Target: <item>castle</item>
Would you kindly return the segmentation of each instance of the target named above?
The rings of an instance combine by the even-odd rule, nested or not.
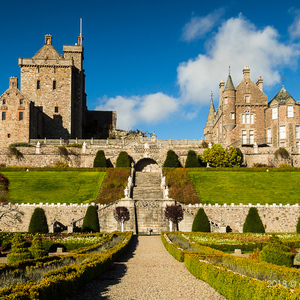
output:
[[[52,37],[49,33],[45,37],[45,45],[31,58],[19,58],[18,64],[21,70],[21,88],[19,90],[17,77],[11,77],[9,83],[9,88],[0,96],[0,121],[0,146],[6,146],[12,143],[19,142],[27,142],[31,139],[40,139],[45,138],[52,139],[65,138],[63,139],[78,138],[107,138],[110,130],[116,128],[116,111],[89,111],[86,106],[85,79],[85,73],[83,67],[84,54],[83,39],[81,35],[78,38],[78,43],[74,45],[63,45],[63,55],[59,54],[56,49],[52,46]]]
[[[260,76],[255,84],[250,78],[250,70],[247,65],[243,71],[243,80],[235,87],[229,74],[226,84],[222,79],[219,86],[220,90],[219,106],[216,111],[212,99],[211,102],[206,125],[204,129],[205,141],[213,143],[220,143],[226,146],[232,146],[239,147],[256,145],[261,146],[284,147],[300,147],[300,102],[296,102],[290,94],[285,90],[284,85],[275,97],[268,103],[268,98],[263,91],[263,80]]]

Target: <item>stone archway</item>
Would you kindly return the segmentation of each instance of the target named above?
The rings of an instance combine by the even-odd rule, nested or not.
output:
[[[135,169],[138,172],[159,172],[160,170],[159,166],[156,161],[150,158],[144,158],[140,160],[136,163]]]

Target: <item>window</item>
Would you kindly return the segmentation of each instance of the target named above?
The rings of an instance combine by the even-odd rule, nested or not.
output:
[[[19,121],[22,121],[23,119],[23,112],[19,112]]]
[[[53,90],[57,89],[56,88],[56,80],[53,80]]]
[[[10,134],[6,135],[9,137],[7,138],[10,138]]]
[[[254,122],[254,117],[252,113],[250,116],[250,123],[253,124]]]
[[[296,147],[299,148],[300,146],[300,142],[296,142]]]
[[[6,104],[6,100],[4,99],[3,98],[2,104],[5,105]]]
[[[55,106],[54,111],[56,113],[60,112],[59,111],[58,106]]]
[[[40,88],[40,80],[37,80],[37,90],[41,89]]]
[[[231,113],[231,119],[234,120],[235,118],[235,113]]]
[[[246,124],[250,124],[250,115],[248,114],[246,114]]]
[[[273,109],[272,107],[272,119],[277,119],[278,117],[278,107],[274,107]]]
[[[287,117],[293,117],[293,106],[287,106]]]
[[[242,133],[242,144],[246,144],[247,142],[247,134],[246,130],[243,130]]]
[[[286,145],[286,143],[284,142],[280,142],[280,147],[285,147]]]
[[[245,124],[245,114],[242,114],[242,124]]]
[[[254,144],[254,130],[250,130],[249,133],[249,140],[250,144]]]
[[[295,136],[296,138],[300,138],[300,126],[298,125],[296,125],[295,128]]]
[[[225,97],[224,99],[224,103],[227,104],[228,104],[228,97]]]
[[[20,100],[20,105],[24,104],[23,103],[23,99]]]
[[[285,139],[286,137],[286,126],[280,126],[280,139]]]
[[[245,96],[245,101],[246,103],[250,103],[250,96],[248,95]]]
[[[271,128],[267,129],[267,143],[271,143],[271,129],[269,129]]]
[[[252,114],[242,114],[242,124],[251,124],[249,123],[253,124],[254,122],[254,115]]]
[[[2,121],[6,120],[6,112],[2,112]]]

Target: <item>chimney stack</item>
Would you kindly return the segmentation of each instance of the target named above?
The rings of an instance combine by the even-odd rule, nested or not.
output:
[[[245,66],[243,70],[244,79],[250,79],[250,71],[249,66]]]
[[[52,45],[52,36],[50,34],[46,34],[48,35],[45,35],[45,45]]]
[[[263,80],[260,75],[256,83],[256,84],[259,88],[262,92],[263,90]]]
[[[16,77],[10,77],[9,82],[9,88],[14,88],[18,89],[18,78]]]

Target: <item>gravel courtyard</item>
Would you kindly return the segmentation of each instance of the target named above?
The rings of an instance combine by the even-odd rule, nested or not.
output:
[[[127,255],[122,257],[112,265],[108,271],[99,278],[86,285],[76,296],[67,299],[71,300],[114,299],[203,299],[208,299],[212,300],[219,299],[226,299],[206,283],[197,279],[186,269],[184,264],[177,261],[167,252],[163,245],[159,236],[134,236],[132,244]]]

